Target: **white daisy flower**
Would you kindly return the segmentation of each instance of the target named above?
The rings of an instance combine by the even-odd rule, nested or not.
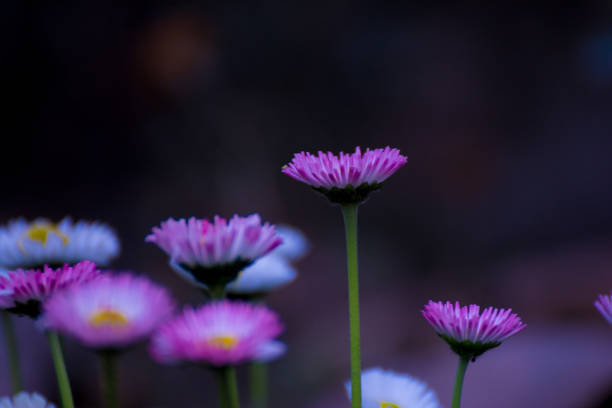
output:
[[[269,254],[257,260],[253,264],[241,271],[239,277],[227,286],[228,293],[239,295],[240,294],[261,294],[266,293],[283,286],[291,282],[297,277],[297,273],[290,261],[298,259],[304,256],[308,250],[308,242],[302,232],[297,229],[286,226],[278,226],[276,229],[277,234],[282,238],[283,242]]]
[[[396,373],[392,371],[379,368],[372,368],[362,372],[362,394],[363,408],[441,408],[434,391],[428,389],[426,384],[408,375]],[[350,400],[351,397],[351,386],[350,381],[346,381],[346,388]]]
[[[12,399],[9,397],[5,397],[0,399],[0,408],[54,408],[56,406],[46,401],[46,399],[40,395],[36,393],[28,394],[30,393],[22,392],[13,397]]]
[[[67,263],[73,264],[83,260],[89,260],[99,264],[106,264],[119,254],[120,248],[119,241],[114,231],[108,225],[96,222],[80,221],[75,223],[68,217],[56,224],[46,219],[39,218],[31,222],[21,219],[10,221],[7,226],[0,227],[0,265],[10,269],[40,267],[45,264],[60,266]]]

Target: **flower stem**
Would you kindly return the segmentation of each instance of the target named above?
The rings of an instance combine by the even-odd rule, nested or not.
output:
[[[342,211],[344,219],[346,241],[348,274],[349,306],[351,371],[351,399],[353,408],[362,408],[361,395],[361,374],[360,329],[359,298],[358,269],[357,221],[357,214],[358,204],[346,204],[342,206]]]
[[[118,378],[117,361],[116,352],[111,351],[101,351],[99,355],[101,367],[101,376],[105,408],[119,408]]]
[[[461,397],[464,378],[465,374],[469,361],[469,357],[460,356],[457,370],[455,383],[454,387],[452,404],[452,408],[460,408]]]
[[[220,390],[225,396],[226,408],[240,408],[239,400],[238,391],[235,368],[232,366],[228,366],[220,368]]]
[[[250,367],[250,378],[251,398],[252,408],[267,408],[268,386],[268,375],[267,364],[262,362],[253,362]]]
[[[209,286],[208,290],[211,300],[220,300],[225,298],[225,293],[226,295],[225,289],[225,285],[217,285],[213,286]]]
[[[11,377],[11,381],[13,394],[16,394],[22,390],[22,379],[20,369],[19,358],[16,335],[11,317],[8,312],[2,311],[2,324],[6,345],[7,356],[9,360],[9,364]]]
[[[59,337],[56,331],[48,331],[47,335],[55,368],[60,394],[62,405],[63,408],[74,408],[74,405],[69,380],[63,356]]]

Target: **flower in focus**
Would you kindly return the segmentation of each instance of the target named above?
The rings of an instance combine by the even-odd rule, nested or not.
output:
[[[175,304],[167,290],[144,277],[138,277],[126,273],[114,276],[108,276],[55,294],[44,303],[45,323],[52,328],[74,337],[88,347],[97,348],[114,349],[126,346],[149,337],[155,329],[171,317]]]
[[[212,302],[195,309],[189,307],[185,308],[182,314],[164,325],[152,336],[150,350],[155,361],[163,363],[189,362],[206,364],[220,367],[255,361],[269,360],[283,353],[275,339],[282,331],[283,327],[276,313],[264,306],[241,302],[226,301]]]
[[[283,173],[314,188],[325,195],[333,202],[341,204],[359,203],[365,200],[369,193],[381,187],[382,183],[406,163],[407,157],[401,155],[398,149],[387,148],[369,149],[362,153],[360,147],[356,147],[355,152],[351,154],[346,154],[342,152],[337,156],[330,152],[325,153],[320,151],[315,155],[305,152],[295,154],[291,162],[282,169]]]
[[[14,398],[6,397],[0,399],[0,408],[55,408],[55,405],[50,403],[43,397],[39,394],[35,393],[30,394],[25,392],[21,392],[13,397]]]
[[[610,324],[612,324],[612,296],[608,295],[599,295],[598,298],[594,303],[595,306],[603,316],[603,317],[607,319]]]
[[[44,265],[59,266],[66,264],[73,264],[83,260],[89,260],[101,264],[107,264],[110,260],[118,255],[120,248],[118,238],[112,229],[106,225],[97,222],[79,221],[74,224],[70,218],[66,218],[56,224],[44,219],[37,219],[31,222],[20,219],[12,221],[6,226],[0,227],[0,265],[9,268],[40,268]]]
[[[378,368],[372,368],[362,372],[362,390],[363,408],[439,408],[440,405],[434,392],[427,388],[426,384],[408,375],[395,373],[395,372]],[[347,380],[346,387],[349,399],[351,398],[351,383]]]
[[[461,306],[458,301],[454,305],[447,301],[446,303],[429,301],[421,313],[438,334],[442,338],[448,343],[453,351],[461,356],[473,359],[488,350],[498,346],[505,340],[525,328],[526,326],[516,314],[511,313],[511,309],[500,309],[489,307],[483,310],[481,315],[479,305]]]
[[[279,226],[275,229],[282,240],[282,244],[266,255],[257,260],[251,265],[241,271],[239,277],[228,285],[227,290],[230,294],[239,295],[263,295],[271,291],[287,284],[293,281],[297,275],[295,268],[292,266],[291,261],[301,258],[308,250],[308,243],[304,235],[297,229],[284,226]]]
[[[170,256],[170,263],[178,266],[181,270],[185,270],[194,279],[188,278],[192,283],[196,282],[211,287],[223,287],[236,278],[241,270],[258,258],[270,252],[281,243],[281,238],[276,234],[274,226],[267,223],[262,224],[260,216],[256,213],[246,217],[234,216],[228,221],[216,215],[212,223],[205,219],[197,219],[193,217],[188,220],[183,219],[175,220],[171,218],[161,223],[161,227],[154,227],[151,234],[146,237],[146,241],[155,243]]]
[[[53,269],[45,265],[42,270],[19,270],[10,272],[6,275],[0,275],[0,306],[10,312],[35,318],[41,313],[40,307],[42,302],[55,293],[86,282],[92,281],[100,276],[101,272],[96,268],[96,264],[90,261],[82,261],[73,266],[66,265],[57,269]]]

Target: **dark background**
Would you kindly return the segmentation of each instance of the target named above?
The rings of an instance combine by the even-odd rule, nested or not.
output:
[[[342,384],[349,374],[343,227],[339,210],[301,184],[279,173],[295,152],[395,146],[410,159],[360,210],[361,283],[364,367],[380,365],[420,377],[436,390],[444,406],[449,406],[456,359],[418,313],[427,300],[453,300],[513,308],[528,325],[527,329],[469,367],[463,401],[470,408],[548,407],[591,408],[612,406],[612,329],[591,305],[597,294],[612,289],[612,6],[607,1],[583,2],[573,7],[415,6],[390,2],[209,2],[92,2],[2,3],[0,17],[4,107],[1,222],[20,215],[101,219],[116,227],[124,248],[114,267],[146,273],[169,287],[181,302],[199,302],[200,296],[167,268],[165,254],[143,239],[152,226],[169,217],[262,213],[264,220],[299,226],[312,241],[312,253],[299,265],[300,279],[268,300],[285,319],[290,352],[272,366],[272,407],[323,408],[348,407]],[[186,407],[216,406],[215,378],[201,368],[165,368],[150,361],[143,346],[123,358],[122,391],[125,407]],[[51,362],[42,335],[25,319],[19,325],[29,390],[38,390],[57,401]],[[97,407],[97,370],[95,357],[68,339],[65,347],[78,407]],[[8,393],[8,379],[0,377],[0,394]]]

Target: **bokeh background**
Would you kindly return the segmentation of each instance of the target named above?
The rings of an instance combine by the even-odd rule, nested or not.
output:
[[[486,354],[467,370],[463,404],[470,408],[550,407],[593,408],[612,407],[612,329],[591,305],[597,294],[612,290],[612,6],[606,1],[581,2],[571,7],[416,6],[391,2],[218,2],[104,1],[81,2],[3,2],[0,18],[5,112],[2,152],[0,222],[19,216],[71,217],[103,220],[114,226],[122,239],[122,254],[113,267],[146,273],[167,286],[182,303],[198,303],[201,296],[167,268],[165,254],[143,239],[152,226],[167,218],[260,213],[265,220],[299,226],[313,243],[309,256],[299,264],[300,279],[268,299],[286,322],[289,354],[271,367],[271,407],[314,408],[349,407],[342,386],[349,374],[347,309],[343,227],[339,210],[301,184],[279,173],[295,152],[393,146],[409,156],[409,161],[360,211],[361,282],[364,367],[381,366],[420,377],[436,390],[443,405],[449,407],[456,360],[418,313],[429,299],[469,302],[513,308],[529,327],[498,349]],[[121,387],[125,407],[200,407],[216,405],[215,379],[201,368],[164,368],[149,361],[144,345],[124,355]],[[28,387],[57,400],[54,375],[43,336],[26,320],[18,321]],[[67,339],[67,360],[78,407],[98,407],[96,358]],[[0,377],[0,395],[10,392],[5,370]]]

